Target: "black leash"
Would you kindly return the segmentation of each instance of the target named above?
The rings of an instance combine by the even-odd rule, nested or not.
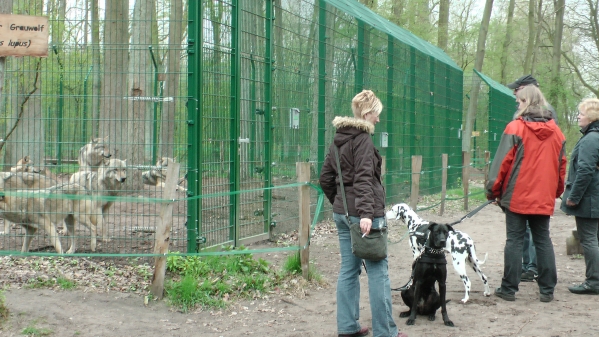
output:
[[[447,225],[453,225],[458,224],[465,220],[465,219],[470,218],[481,210],[485,207],[491,203],[495,202],[495,200],[487,200],[487,201],[470,212],[468,213],[459,220],[449,224]]]

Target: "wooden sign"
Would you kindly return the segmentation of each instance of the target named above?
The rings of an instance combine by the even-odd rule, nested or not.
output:
[[[10,14],[0,14],[0,57],[5,56],[29,56],[48,57],[48,41],[49,33],[48,18],[40,16],[14,15]]]

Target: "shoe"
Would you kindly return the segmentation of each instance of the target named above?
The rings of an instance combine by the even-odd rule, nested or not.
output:
[[[521,274],[521,281],[524,282],[535,282],[538,277],[538,275],[532,271],[528,271]]]
[[[543,302],[551,302],[554,298],[553,294],[544,294],[540,293],[540,301]]]
[[[368,336],[369,334],[369,328],[367,327],[362,327],[359,331],[352,334],[338,334],[338,337],[359,337]]]
[[[398,332],[398,335],[395,337],[408,337],[408,335],[402,332]]]
[[[502,287],[497,287],[494,293],[496,297],[497,296],[507,301],[515,301],[515,295],[513,294],[509,294],[505,292],[500,288]]]
[[[599,295],[599,289],[595,289],[593,288],[585,282],[581,284],[576,286],[572,286],[568,287],[569,291],[575,294],[582,294]]]

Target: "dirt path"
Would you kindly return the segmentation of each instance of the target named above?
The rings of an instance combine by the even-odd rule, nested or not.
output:
[[[174,312],[161,302],[151,302],[146,308],[140,295],[118,292],[100,293],[77,291],[27,290],[11,287],[5,293],[11,314],[10,319],[0,330],[0,336],[22,336],[21,331],[28,326],[52,331],[51,336],[258,336],[336,336],[335,311],[335,286],[339,263],[337,236],[332,226],[321,226],[312,241],[311,259],[327,284],[321,287],[300,285],[292,294],[283,290],[273,293],[266,299],[236,303],[230,309],[222,311],[198,311],[187,314]],[[404,318],[398,318],[399,312],[407,309],[398,292],[393,292],[394,314],[399,328],[411,336],[599,336],[599,296],[582,296],[569,293],[566,286],[584,280],[584,262],[581,257],[566,256],[565,241],[574,226],[574,220],[558,210],[552,219],[551,230],[556,256],[559,279],[554,302],[540,303],[536,283],[521,283],[516,302],[507,302],[493,296],[483,297],[481,282],[472,270],[467,270],[472,282],[471,300],[466,304],[460,304],[465,289],[451,266],[448,275],[448,313],[456,327],[444,327],[439,313],[435,322],[429,322],[426,317],[418,317],[415,326],[406,326]],[[483,269],[493,289],[499,285],[503,269],[503,249],[505,242],[504,217],[498,207],[488,206],[472,218],[460,223],[457,228],[470,234],[475,241],[479,257],[489,254]],[[393,221],[389,260],[392,286],[397,287],[408,279],[411,257],[408,243],[402,239],[406,227]],[[362,323],[371,326],[367,294],[367,278],[362,276]],[[428,212],[422,212],[421,216],[429,220],[448,222],[458,219],[463,213],[448,214],[442,218]],[[284,260],[285,252],[257,255],[278,265]]]

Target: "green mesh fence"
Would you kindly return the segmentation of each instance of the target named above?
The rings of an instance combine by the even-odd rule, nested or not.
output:
[[[441,154],[449,154],[448,184],[455,187],[461,175],[461,124],[463,100],[463,72],[443,51],[379,16],[354,0],[225,0],[133,2],[108,0],[95,9],[92,2],[79,1],[73,8],[56,8],[35,0],[15,1],[14,14],[49,15],[51,33],[48,58],[6,58],[5,85],[2,97],[0,126],[7,136],[17,121],[21,130],[5,138],[2,160],[6,172],[25,154],[39,167],[48,169],[63,183],[78,170],[79,150],[94,137],[104,138],[112,158],[126,160],[127,179],[104,219],[111,241],[99,243],[99,254],[139,254],[152,252],[163,190],[158,177],[155,185],[146,185],[141,172],[164,173],[168,161],[158,162],[164,156],[182,163],[181,190],[176,193],[171,250],[192,253],[201,250],[208,251],[224,245],[239,246],[297,230],[299,213],[296,162],[311,162],[314,183],[335,130],[330,123],[336,115],[350,116],[350,98],[363,89],[371,89],[380,97],[385,107],[373,141],[386,159],[385,181],[389,203],[408,200],[411,181],[411,156],[423,156],[420,194],[437,193],[441,188]],[[25,234],[21,226],[14,226],[0,240],[0,251],[19,250]],[[76,233],[65,233],[80,237],[80,251],[90,253],[90,230],[78,224]],[[33,251],[52,251],[42,229],[31,247]],[[318,189],[311,189],[312,213],[317,219]]]
[[[514,114],[517,109],[517,105],[512,90],[475,70],[476,75],[480,77],[488,87],[488,123],[487,134],[488,150],[491,154],[491,158],[493,158],[500,141],[501,137],[506,125],[512,120]]]
[[[73,173],[90,172],[106,185],[95,184],[94,199],[105,206],[103,218],[109,241],[102,241],[100,228],[97,253],[138,254],[153,252],[156,225],[160,220],[163,176],[169,160],[161,160],[164,156],[181,164],[181,179],[187,171],[187,70],[185,37],[187,19],[182,6],[174,12],[166,1],[57,1],[15,0],[2,7],[9,8],[8,14],[47,17],[48,57],[21,57],[7,56],[0,59],[3,84],[0,94],[0,142],[3,180],[3,192],[25,189],[38,192],[36,197],[19,198],[8,194],[3,201],[0,246],[2,252],[20,251],[27,234],[21,223],[35,223],[30,228],[42,227],[33,236],[29,252],[54,252],[52,236],[40,223],[40,216],[52,218],[64,250],[68,250],[67,239],[77,237],[77,252],[90,253],[93,223],[78,222],[74,232],[68,232],[60,216],[69,213],[95,214],[89,207],[83,206],[61,213],[51,201],[45,188],[68,183]],[[173,207],[171,249],[185,251],[187,246],[186,226],[186,202],[176,202]],[[79,165],[80,150],[94,138],[102,139],[83,154],[85,160],[96,161],[98,145],[105,144],[104,152],[113,161],[103,167],[103,159],[86,168]],[[16,40],[16,36],[7,27],[23,24],[18,18],[8,18],[2,25],[2,40]],[[25,156],[30,160],[16,168],[17,162]],[[106,195],[117,195],[110,201],[101,199]],[[11,176],[11,168],[15,171],[29,171]],[[185,198],[185,193],[180,191],[176,198]],[[67,191],[66,187],[59,187],[54,191]],[[149,181],[141,176],[146,171]],[[8,218],[18,221],[9,224]],[[85,184],[85,179],[76,181]]]
[[[485,151],[489,151],[491,161],[495,153],[506,125],[511,121],[516,108],[515,97],[510,89],[487,76],[473,69],[473,74],[464,77],[464,112],[468,109],[472,84],[474,77],[479,78],[478,82],[480,86],[477,102],[477,112],[473,130],[472,141],[471,161],[474,168],[481,170],[485,164]]]

